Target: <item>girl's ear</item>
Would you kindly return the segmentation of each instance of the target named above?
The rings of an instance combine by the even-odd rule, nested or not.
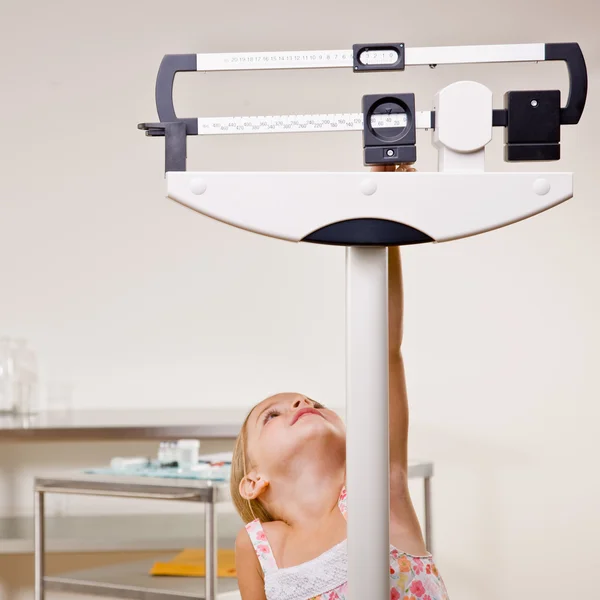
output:
[[[268,486],[269,482],[263,478],[259,474],[254,471],[252,471],[245,476],[240,482],[239,487],[239,494],[246,500],[252,500],[258,498],[265,490]]]

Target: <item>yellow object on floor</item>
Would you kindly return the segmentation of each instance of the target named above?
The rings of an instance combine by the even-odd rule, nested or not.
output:
[[[168,562],[156,562],[150,571],[150,575],[163,576],[205,577],[205,551],[202,549],[185,549]],[[235,559],[235,554],[234,550],[224,549],[218,550],[217,561],[217,576],[236,578]]]

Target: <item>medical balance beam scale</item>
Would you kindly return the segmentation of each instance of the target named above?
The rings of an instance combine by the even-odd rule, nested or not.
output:
[[[560,159],[560,127],[579,123],[587,97],[587,68],[577,43],[407,48],[402,44],[356,44],[349,50],[166,55],[160,65],[156,85],[157,123],[140,123],[148,136],[165,136],[165,167],[168,197],[212,218],[243,229],[287,241],[347,246],[347,413],[348,577],[350,598],[389,598],[389,511],[387,246],[444,242],[490,231],[536,215],[572,197],[572,173],[539,172],[485,173],[485,148],[492,138],[492,127],[505,128],[505,161],[552,161]],[[438,91],[431,110],[417,111],[413,92],[363,95],[360,113],[334,114],[177,118],[172,100],[175,74],[182,71],[229,71],[275,69],[349,68],[358,73],[404,70],[407,66],[479,63],[536,62],[564,60],[569,72],[569,96],[563,108],[559,90],[507,91],[502,109],[492,109],[492,90],[474,81],[458,81]],[[416,161],[416,130],[432,130],[433,142],[438,150],[438,171],[403,174],[380,172],[186,172],[186,136],[362,131],[364,165],[382,165]],[[207,577],[207,599],[216,597]]]

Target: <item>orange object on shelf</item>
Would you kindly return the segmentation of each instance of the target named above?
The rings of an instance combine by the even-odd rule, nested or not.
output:
[[[159,576],[205,577],[205,549],[185,549],[169,561],[163,562],[156,562],[150,571],[150,575]],[[217,576],[235,578],[236,576],[235,561],[235,554],[234,550],[224,549],[219,549],[217,555]]]

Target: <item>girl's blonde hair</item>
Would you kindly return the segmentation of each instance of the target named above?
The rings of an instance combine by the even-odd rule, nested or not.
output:
[[[258,518],[262,522],[268,522],[277,520],[264,506],[258,499],[247,500],[242,497],[240,493],[239,488],[241,482],[247,474],[249,467],[247,456],[247,423],[253,408],[248,414],[245,419],[235,443],[231,467],[230,485],[230,489],[232,500],[237,511],[244,523],[248,523]]]

